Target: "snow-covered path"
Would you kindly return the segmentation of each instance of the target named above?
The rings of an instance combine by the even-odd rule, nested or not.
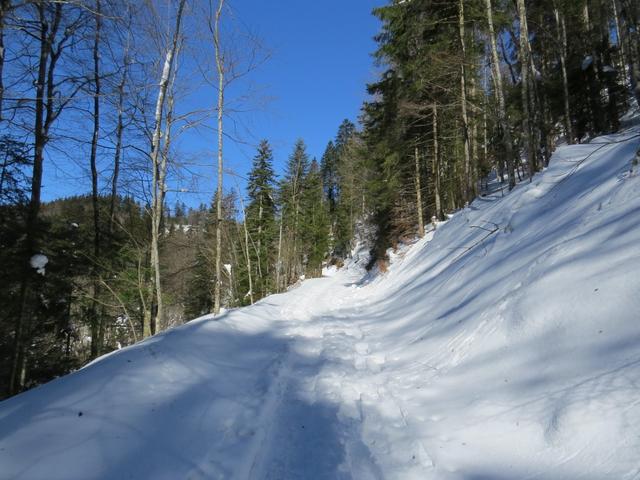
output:
[[[631,131],[589,144],[559,148],[547,170],[503,198],[499,194],[481,198],[414,245],[397,251],[387,274],[369,278],[360,257],[331,277],[309,280],[289,292],[265,298],[252,307],[230,311],[218,319],[203,318],[107,356],[77,372],[0,404],[0,479],[54,480],[115,479],[379,479],[486,480],[531,479],[562,480],[640,479],[640,193],[640,178],[630,164],[640,144],[637,132]]]

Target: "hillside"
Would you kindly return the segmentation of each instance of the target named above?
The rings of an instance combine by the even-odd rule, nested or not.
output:
[[[360,249],[350,264],[329,277],[307,281],[285,294],[270,296],[250,307],[229,311],[218,319],[204,317],[101,358],[81,370],[0,403],[0,478],[5,479],[289,479],[609,479],[635,479],[640,475],[640,227],[640,178],[630,169],[640,141],[634,129],[556,151],[547,170],[503,197],[499,193],[480,198],[415,244],[395,252],[388,272],[374,276],[365,273],[366,255]]]

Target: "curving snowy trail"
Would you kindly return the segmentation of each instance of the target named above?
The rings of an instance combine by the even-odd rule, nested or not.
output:
[[[640,144],[638,131],[630,131],[585,145],[559,148],[546,171],[506,196],[494,195],[479,199],[420,241],[393,254],[390,268],[384,275],[370,276],[364,271],[364,251],[355,252],[354,260],[331,277],[308,280],[285,294],[270,296],[251,307],[231,311],[217,319],[205,317],[102,358],[79,371],[0,404],[0,479],[286,479],[582,480],[640,479],[640,177],[631,162]]]

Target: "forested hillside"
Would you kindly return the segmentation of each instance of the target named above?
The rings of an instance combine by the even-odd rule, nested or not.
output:
[[[380,75],[368,86],[360,117],[342,122],[320,158],[310,156],[301,138],[277,167],[269,137],[251,144],[255,156],[243,172],[228,169],[227,144],[236,140],[236,114],[243,109],[229,98],[267,58],[260,42],[235,15],[232,2],[180,0],[137,2],[122,0],[26,1],[0,0],[0,373],[3,396],[12,395],[74,370],[97,357],[207,313],[248,305],[308,278],[321,276],[324,266],[341,267],[352,255],[357,230],[374,231],[368,267],[383,271],[388,267],[387,248],[424,235],[429,226],[486,194],[505,194],[547,167],[556,145],[582,143],[625,127],[640,98],[640,7],[635,0],[395,0],[372,11],[381,23],[374,56]],[[216,153],[206,161],[217,182],[209,204],[186,205],[193,163],[180,136],[196,128]],[[74,165],[83,173],[66,177],[80,193],[71,198],[43,201],[46,172]],[[198,110],[185,103],[197,77],[215,90]]]

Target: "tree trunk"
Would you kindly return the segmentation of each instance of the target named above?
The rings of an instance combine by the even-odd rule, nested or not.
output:
[[[249,236],[246,219],[246,211],[241,197],[239,196],[244,219],[242,223],[243,225],[243,229],[245,244],[246,267],[248,272],[249,292],[250,304],[254,303],[253,285],[252,270],[252,265],[250,255]]]
[[[565,121],[565,133],[568,144],[574,144],[574,136],[572,126],[570,107],[570,100],[568,84],[568,77],[566,63],[568,43],[567,42],[566,26],[564,16],[560,14],[557,6],[553,8],[556,22],[556,31],[561,43],[560,46],[559,52],[562,75],[563,87],[564,113]]]
[[[11,0],[0,0],[0,122],[3,118],[3,105],[4,91],[3,70],[5,58],[4,35],[4,29],[6,17],[8,13],[11,8]]]
[[[282,246],[283,230],[284,210],[281,214],[279,230],[278,251],[277,255],[276,270],[276,292],[280,293],[281,289],[280,285],[281,281],[282,259]]]
[[[486,6],[489,35],[492,59],[493,75],[496,88],[496,92],[498,112],[498,121],[501,131],[505,152],[509,181],[509,189],[514,188],[516,183],[515,176],[513,147],[509,122],[507,116],[502,77],[497,49],[495,32],[494,27],[491,0],[485,0]]]
[[[475,76],[471,74],[470,81],[471,112],[470,121],[471,129],[470,133],[471,147],[471,191],[472,199],[478,195],[479,169],[479,159],[478,150],[479,146],[478,139],[478,112],[476,100],[477,100],[477,89]]]
[[[629,69],[630,71],[629,77],[632,91],[639,105],[640,105],[640,35],[639,31],[640,27],[639,14],[637,7],[637,2],[634,0],[621,0],[626,14],[626,27],[625,31],[628,42]]]
[[[487,105],[486,96],[485,96],[483,112],[483,165],[488,165],[488,138]],[[503,182],[503,179],[500,180]]]
[[[626,73],[628,62],[628,56],[627,56],[625,43],[623,37],[623,30],[621,25],[617,0],[611,0],[613,16],[614,16],[614,26],[616,34],[616,40],[619,53],[619,60],[618,64],[624,82],[628,87],[629,83]]]
[[[419,236],[423,237],[425,233],[423,212],[422,205],[421,178],[420,163],[419,150],[417,144],[414,151],[415,163],[415,173],[416,201],[417,209],[418,231]]]
[[[465,26],[464,0],[459,0],[459,34],[460,38],[462,59],[461,64],[461,113],[463,126],[464,148],[464,202],[470,202],[472,193],[471,164],[471,152],[468,115],[467,110],[467,101],[466,70],[465,65],[466,59]]]
[[[40,27],[40,47],[38,65],[38,72],[35,83],[34,155],[31,184],[31,195],[27,211],[25,230],[25,253],[19,300],[19,310],[16,316],[9,384],[9,395],[17,393],[22,387],[22,378],[21,374],[25,360],[24,343],[24,336],[31,276],[30,258],[37,251],[38,219],[41,203],[41,192],[43,171],[44,149],[48,140],[49,128],[54,119],[53,110],[55,86],[47,79],[53,79],[56,63],[52,57],[52,46],[57,34],[62,16],[62,3],[57,3],[54,8],[53,18],[51,24],[46,17],[46,9],[43,1],[34,5],[37,10]]]
[[[589,6],[589,0],[584,0],[582,12],[582,20],[584,33],[583,40],[585,54],[590,55],[592,59],[591,65],[583,71],[584,80],[587,86],[588,98],[588,103],[590,111],[590,122],[591,126],[590,131],[591,137],[603,132],[602,122],[603,118],[600,106],[600,96],[601,90],[598,75],[598,56],[595,50],[595,45]]]
[[[129,40],[128,38],[123,57],[123,70],[121,79],[118,85],[117,110],[116,143],[114,156],[113,173],[111,183],[111,194],[109,212],[109,217],[108,232],[111,237],[113,234],[116,214],[117,192],[121,158],[123,145],[122,145],[124,126],[123,120],[124,114],[124,109],[125,87],[128,75],[129,61],[128,53],[129,47]]]
[[[151,148],[152,172],[152,195],[151,218],[152,225],[151,240],[151,264],[153,272],[152,284],[155,295],[156,309],[151,319],[150,333],[155,333],[155,327],[161,322],[163,314],[163,308],[159,252],[159,242],[163,200],[164,196],[164,171],[166,171],[166,159],[161,159],[160,153],[161,147],[161,136],[164,104],[171,77],[171,72],[174,59],[178,46],[181,23],[185,0],[180,0],[173,34],[172,43],[166,52],[164,65],[159,86],[154,119],[154,129]]]
[[[435,216],[440,220],[444,220],[441,203],[440,180],[440,163],[439,154],[438,131],[438,112],[437,105],[434,101],[432,105],[433,125],[433,166],[434,186]]]
[[[531,115],[529,107],[529,78],[530,62],[528,33],[525,0],[517,0],[518,15],[520,27],[519,38],[519,52],[521,68],[521,98],[523,114],[523,128],[527,158],[527,168],[530,181],[531,181],[536,169],[535,150],[533,144]]]
[[[261,296],[263,297],[266,296],[265,281],[262,270],[262,239],[263,227],[262,223],[263,213],[263,193],[261,192],[259,200],[258,223],[257,240],[257,244],[256,255],[258,275],[260,283]]]
[[[219,0],[215,16],[214,44],[216,65],[218,77],[217,125],[218,131],[217,185],[216,208],[216,244],[214,300],[214,315],[218,315],[220,311],[221,279],[222,214],[223,178],[223,118],[225,75],[224,62],[220,41],[220,20],[224,3],[224,0]]]
[[[607,106],[609,121],[609,133],[616,133],[619,129],[618,88],[616,71],[610,72],[606,67],[613,69],[614,61],[611,54],[612,48],[610,40],[611,34],[610,29],[611,29],[609,13],[604,0],[600,1],[600,49],[601,55],[600,68],[602,79],[606,87],[608,99]]]
[[[97,303],[100,290],[99,278],[100,273],[99,264],[101,240],[100,231],[99,188],[98,184],[97,155],[97,148],[99,139],[100,117],[100,96],[101,92],[100,65],[100,37],[102,20],[101,15],[101,0],[96,0],[94,13],[95,23],[93,54],[94,69],[93,73],[94,87],[93,110],[93,131],[90,155],[90,163],[92,190],[92,201],[94,236],[92,277],[93,276],[92,296],[90,312],[91,330],[91,357],[95,358],[100,354],[101,348],[100,327],[101,317],[98,316]]]

